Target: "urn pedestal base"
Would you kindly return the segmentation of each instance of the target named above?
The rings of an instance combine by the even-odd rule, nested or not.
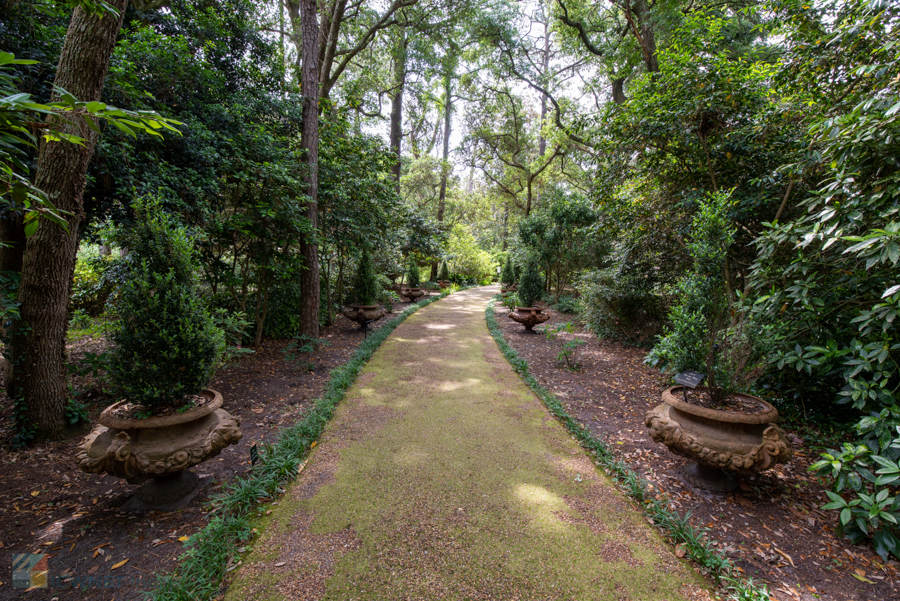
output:
[[[523,325],[529,333],[533,333],[533,326],[543,323],[549,320],[550,316],[541,313],[542,309],[533,307],[516,307],[515,311],[509,313],[508,317],[514,321]]]
[[[120,509],[132,513],[138,513],[152,510],[161,511],[172,511],[184,508],[189,504],[201,489],[205,479],[188,470],[153,478],[142,486]]]
[[[683,479],[688,483],[699,488],[720,492],[729,492],[737,489],[737,479],[731,474],[724,470],[696,463],[691,463],[680,468],[679,472]]]

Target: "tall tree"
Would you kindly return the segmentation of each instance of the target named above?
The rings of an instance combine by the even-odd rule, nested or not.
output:
[[[55,439],[63,436],[65,428],[65,408],[68,399],[65,344],[68,302],[77,246],[79,228],[83,213],[83,196],[86,172],[99,135],[79,114],[52,116],[62,121],[61,128],[65,133],[82,138],[85,142],[77,147],[63,141],[44,140],[40,147],[35,178],[35,183],[66,216],[67,229],[47,221],[40,222],[37,230],[27,241],[19,295],[21,319],[12,332],[7,388],[10,396],[25,403],[27,420],[36,426],[38,438]],[[98,13],[79,6],[74,10],[58,64],[55,85],[82,100],[99,101],[116,38],[123,21],[127,0],[109,0],[116,13]]]
[[[304,270],[301,275],[302,303],[300,310],[300,334],[318,339],[320,288],[317,230],[318,226],[318,155],[319,133],[319,32],[316,0],[302,0],[300,16],[302,31],[301,72],[301,91],[303,98],[301,145],[307,164],[307,170],[305,174],[305,191],[308,197],[307,216],[311,225],[312,235],[301,243],[301,253],[304,258]]]

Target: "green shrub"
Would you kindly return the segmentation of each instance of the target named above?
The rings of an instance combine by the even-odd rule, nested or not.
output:
[[[574,296],[569,294],[565,294],[560,296],[558,300],[552,305],[555,310],[561,313],[570,314],[576,314],[580,311],[581,304],[580,300]]]
[[[378,303],[382,304],[389,313],[393,310],[393,305],[399,304],[403,301],[394,289],[394,283],[387,276],[380,274],[376,274],[376,283],[378,291],[376,299]]]
[[[269,292],[268,303],[265,322],[263,328],[264,336],[275,339],[290,339],[299,332],[300,320],[295,308],[301,303],[302,293],[299,278],[288,275],[277,276]],[[255,312],[257,295],[252,295],[248,302],[248,319],[243,342],[251,343],[254,337],[255,327],[251,317]],[[327,307],[327,303],[322,305]]]
[[[414,259],[410,259],[407,274],[407,280],[409,287],[418,287],[421,282],[421,277],[418,265]]]
[[[517,292],[520,301],[524,307],[531,307],[542,295],[544,290],[542,278],[536,258],[530,257],[527,261],[521,277]]]
[[[223,333],[215,325],[197,292],[193,247],[187,231],[181,227],[152,200],[137,200],[133,205],[136,215],[135,227],[127,233],[124,246],[131,249],[127,257],[129,279],[121,286],[117,304],[118,322],[113,332],[109,374],[124,398],[145,406],[153,413],[168,407],[183,406],[186,397],[202,390],[211,378],[225,345]]]
[[[355,302],[361,305],[372,305],[376,303],[378,292],[378,287],[376,278],[368,251],[364,248],[361,255],[356,273],[352,283],[352,291]]]
[[[80,330],[84,330],[90,327],[92,324],[91,316],[87,312],[82,309],[75,309],[70,318],[70,328]]]
[[[583,298],[579,309],[580,317],[597,336],[613,340],[621,340],[638,344],[648,343],[654,339],[663,327],[666,319],[666,305],[664,297],[655,290],[646,277],[623,268],[613,268],[588,272],[579,281],[577,287]]]
[[[515,282],[515,278],[514,271],[512,263],[512,258],[508,255],[501,274],[501,284],[510,285]]]
[[[448,281],[450,278],[448,266],[446,261],[443,261],[440,270],[439,274],[438,279],[442,281]]]
[[[700,210],[693,220],[693,240],[688,246],[694,263],[693,270],[679,283],[678,302],[669,313],[671,324],[669,331],[652,349],[646,361],[672,372],[693,370],[705,373],[711,395],[714,400],[725,398],[734,392],[745,390],[759,374],[762,356],[758,345],[765,343],[761,336],[752,336],[751,328],[729,301],[724,274],[725,260],[736,230],[726,216],[730,204],[729,193],[717,193],[710,195],[701,202]]]

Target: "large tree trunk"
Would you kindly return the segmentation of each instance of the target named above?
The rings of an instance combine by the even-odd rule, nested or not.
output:
[[[442,160],[442,165],[438,203],[437,222],[443,222],[445,213],[447,186],[449,174],[449,148],[451,133],[452,97],[452,82],[450,74],[444,76],[444,86],[445,90],[443,139]]]
[[[313,338],[318,338],[319,331],[320,278],[319,273],[317,223],[318,214],[317,197],[318,187],[317,170],[319,133],[318,129],[319,97],[318,74],[318,21],[316,0],[302,0],[300,17],[302,29],[301,70],[301,90],[303,98],[301,147],[305,152],[308,167],[305,176],[305,189],[308,199],[306,214],[312,225],[310,236],[300,244],[305,269],[301,273],[301,305],[299,309],[300,325],[300,334]]]
[[[14,329],[10,354],[12,373],[6,384],[10,396],[25,401],[27,423],[35,425],[38,439],[58,439],[65,433],[65,408],[68,400],[65,343],[68,304],[77,248],[78,231],[82,217],[86,173],[98,136],[79,115],[57,116],[61,130],[85,139],[83,146],[62,142],[43,142],[40,147],[35,178],[36,186],[46,192],[57,208],[67,212],[68,231],[44,219],[26,244],[19,300],[21,304],[21,319]],[[54,84],[84,101],[96,101],[100,99],[116,37],[123,21],[127,0],[107,0],[119,15],[106,13],[101,17],[90,15],[79,7],[74,10],[63,46]]]
[[[408,42],[406,28],[401,28],[399,41],[395,57],[394,80],[395,91],[393,96],[390,117],[390,145],[396,156],[396,163],[392,168],[395,178],[399,183],[401,168],[402,115],[403,96],[406,75],[407,47]]]

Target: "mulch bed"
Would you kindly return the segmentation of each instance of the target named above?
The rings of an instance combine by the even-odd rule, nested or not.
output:
[[[221,369],[208,387],[223,393],[225,409],[241,419],[243,438],[216,457],[192,469],[207,482],[187,508],[178,511],[137,515],[121,513],[118,509],[138,488],[112,476],[81,473],[75,461],[76,448],[87,430],[64,441],[38,444],[22,449],[12,449],[12,405],[4,393],[0,393],[0,533],[0,552],[4,561],[0,573],[0,599],[38,599],[79,600],[142,599],[140,592],[152,589],[156,574],[172,570],[187,538],[205,526],[210,516],[207,501],[227,483],[250,470],[250,446],[275,439],[279,429],[298,420],[322,393],[330,370],[345,363],[364,338],[357,324],[338,315],[333,326],[324,328],[320,336],[329,342],[311,357],[302,357],[314,365],[312,372],[286,361],[282,351],[288,340],[266,340],[258,350]],[[46,554],[50,589],[27,591],[13,588],[11,565],[15,554]],[[78,376],[72,380],[80,401],[87,403],[93,421],[113,399],[101,390],[102,381]],[[85,352],[100,353],[106,346],[105,340],[86,338],[69,344],[69,361],[77,361]],[[377,329],[391,318],[390,314],[372,326]]]
[[[641,363],[647,351],[596,338],[579,326],[573,334],[562,333],[549,342],[544,335],[527,333],[522,326],[507,318],[508,309],[497,303],[497,317],[508,343],[527,361],[534,376],[563,402],[570,414],[607,442],[641,476],[682,514],[690,512],[693,525],[708,528],[717,546],[728,554],[746,576],[769,583],[773,599],[812,601],[816,599],[881,601],[900,598],[900,564],[890,559],[886,565],[869,546],[854,546],[832,533],[838,515],[818,508],[827,502],[826,485],[806,470],[819,456],[813,447],[817,433],[808,427],[801,431],[786,430],[795,448],[795,457],[786,465],[779,465],[754,477],[741,477],[737,492],[723,494],[697,489],[683,481],[677,470],[689,461],[670,453],[664,446],[651,440],[643,421],[645,412],[661,403],[661,391],[667,387],[667,380],[656,370]],[[563,342],[573,336],[587,343],[577,351],[581,369],[570,372],[558,358]],[[552,318],[541,327],[576,321],[575,317],[547,309]]]

